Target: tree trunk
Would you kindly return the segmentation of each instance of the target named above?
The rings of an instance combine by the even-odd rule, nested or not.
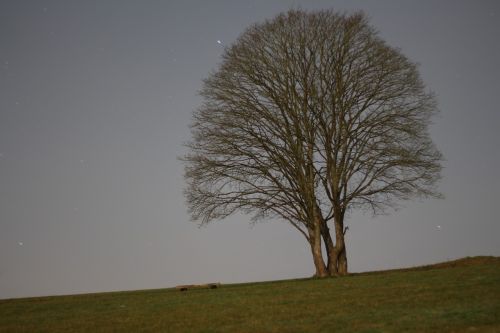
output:
[[[338,208],[334,216],[335,236],[335,244],[334,244],[328,227],[326,221],[322,221],[321,235],[325,243],[328,259],[327,270],[329,276],[338,276],[347,275],[348,270],[345,241],[344,233],[345,233],[343,221],[344,213]]]
[[[347,268],[347,261],[345,241],[344,232],[345,232],[344,227],[343,220],[344,214],[340,213],[335,216],[334,220],[335,230],[335,239],[336,237],[335,247],[333,253],[334,258],[335,256],[336,266],[336,275],[345,275],[348,273]]]
[[[348,273],[348,265],[346,253],[346,247],[344,242],[344,248],[342,252],[340,254],[338,260],[338,274],[341,275],[347,275]]]
[[[321,232],[322,237],[325,244],[327,256],[327,270],[329,276],[333,276],[337,275],[337,258],[334,253],[335,249],[334,243],[331,236],[329,228],[326,221],[323,221],[322,225]]]
[[[316,271],[314,277],[326,277],[329,275],[323,258],[321,244],[321,236],[320,225],[316,225],[314,228],[309,230],[309,241],[311,248],[311,250]]]
[[[336,236],[335,234],[336,241],[334,246],[328,227],[324,226],[322,229],[322,236],[326,246],[327,253],[328,259],[327,270],[329,276],[334,276],[345,275],[348,273],[348,269],[346,251],[345,240],[343,230],[342,228],[336,226]]]

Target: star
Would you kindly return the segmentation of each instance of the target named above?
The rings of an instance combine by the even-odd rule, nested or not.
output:
[[[23,246],[25,244],[22,242],[18,242],[19,247],[20,246]]]

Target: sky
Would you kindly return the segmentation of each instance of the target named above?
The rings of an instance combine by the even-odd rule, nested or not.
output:
[[[232,283],[308,277],[315,273],[309,248],[303,236],[280,219],[252,225],[248,216],[238,214],[201,228],[189,219],[184,198],[183,164],[177,159],[187,152],[183,144],[190,139],[191,114],[202,103],[198,92],[205,77],[219,65],[225,47],[231,45],[246,27],[293,8],[312,10],[365,11],[382,38],[418,64],[426,86],[436,93],[440,111],[431,128],[432,138],[445,157],[443,175],[439,188],[446,198],[405,202],[400,209],[380,217],[354,212],[346,222],[349,228],[346,238],[350,272],[414,266],[479,255],[500,255],[500,225],[496,207],[500,193],[500,147],[498,97],[500,90],[500,1],[224,1],[32,0],[0,0],[0,299],[20,297],[173,287],[179,284],[216,282]]]

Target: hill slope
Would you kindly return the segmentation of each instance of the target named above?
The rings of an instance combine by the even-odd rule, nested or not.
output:
[[[217,289],[204,289],[182,292],[172,289],[7,300],[0,300],[0,332],[352,332],[356,331],[385,332],[459,331],[500,332],[500,257],[474,257],[446,263],[403,270],[358,274],[340,278],[293,280],[251,284],[225,285]]]

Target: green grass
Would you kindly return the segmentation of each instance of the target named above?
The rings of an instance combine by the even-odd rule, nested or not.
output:
[[[233,285],[224,285],[217,290],[201,289],[182,292],[171,289],[49,297],[0,300],[0,332],[468,332],[500,332],[500,257],[475,257],[439,265],[403,270],[356,274],[340,278],[295,280]]]

